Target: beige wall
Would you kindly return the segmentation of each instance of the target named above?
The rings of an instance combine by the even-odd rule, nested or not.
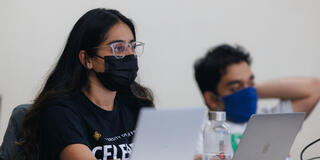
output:
[[[286,76],[320,76],[319,64],[320,54],[320,0],[243,0],[239,1],[225,0],[162,0],[158,1],[148,0],[65,0],[0,0],[0,71],[1,75],[0,82],[0,93],[3,97],[1,119],[0,138],[2,138],[11,112],[14,106],[24,103],[30,103],[40,88],[50,68],[56,60],[62,49],[68,34],[76,20],[88,10],[97,7],[115,8],[121,11],[126,15],[133,18],[137,26],[138,39],[146,43],[145,52],[140,61],[139,80],[154,90],[156,97],[156,103],[158,107],[204,106],[202,99],[194,80],[192,67],[195,59],[203,55],[208,47],[225,42],[242,44],[251,52],[254,59],[253,68],[258,82],[274,78]],[[291,155],[296,159],[303,146],[320,135],[320,129],[317,124],[320,120],[319,106],[306,122],[293,147]],[[309,152],[310,156],[319,154],[319,144]]]

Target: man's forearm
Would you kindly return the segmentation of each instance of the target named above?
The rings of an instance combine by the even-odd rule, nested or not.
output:
[[[277,79],[257,84],[256,86],[259,97],[260,98],[272,98],[291,99],[298,99],[305,98],[311,96],[319,95],[320,97],[320,78],[285,78],[281,79]]]
[[[320,79],[318,78],[286,78],[284,79],[279,79],[266,82],[259,84],[256,85],[257,90],[260,98],[274,98],[287,99],[291,100],[292,108],[294,112],[306,112],[307,116],[311,113],[318,102],[320,98]]]

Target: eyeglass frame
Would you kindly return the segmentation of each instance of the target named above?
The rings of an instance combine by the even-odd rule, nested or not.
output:
[[[135,57],[136,56],[141,56],[139,55],[137,55],[135,51],[132,50],[133,45],[130,43],[135,43],[135,44],[139,43],[138,44],[143,47],[142,48],[141,55],[144,52],[144,45],[145,43],[137,41],[133,41],[128,43],[126,42],[120,41],[117,41],[113,42],[109,44],[98,47],[94,47],[94,49],[99,49],[104,48],[111,47],[112,52],[113,56],[117,59],[122,59],[127,55],[120,56],[116,56],[114,45],[116,44],[125,43],[126,45],[125,44],[125,48],[124,52],[126,52],[129,45],[131,51],[134,52]],[[104,58],[98,55],[94,55],[97,57],[104,59]]]

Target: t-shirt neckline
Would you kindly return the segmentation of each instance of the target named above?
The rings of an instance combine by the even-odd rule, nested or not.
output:
[[[109,111],[104,109],[100,107],[94,103],[82,92],[81,91],[81,96],[83,96],[83,99],[85,103],[89,104],[90,108],[91,108],[97,111],[98,112],[105,114],[111,114],[117,112],[118,108],[118,93],[116,94],[114,102],[114,106],[113,110],[111,110]]]

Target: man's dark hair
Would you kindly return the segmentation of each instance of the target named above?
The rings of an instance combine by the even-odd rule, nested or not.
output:
[[[195,77],[199,87],[202,93],[206,91],[211,91],[217,95],[218,95],[217,90],[217,86],[221,79],[221,78],[226,72],[227,67],[233,64],[236,64],[244,61],[245,62],[249,65],[251,64],[251,58],[249,53],[245,51],[243,47],[239,46],[238,45],[234,47],[230,45],[226,44],[223,44],[210,49],[209,49],[205,57],[198,59],[194,65]]]

